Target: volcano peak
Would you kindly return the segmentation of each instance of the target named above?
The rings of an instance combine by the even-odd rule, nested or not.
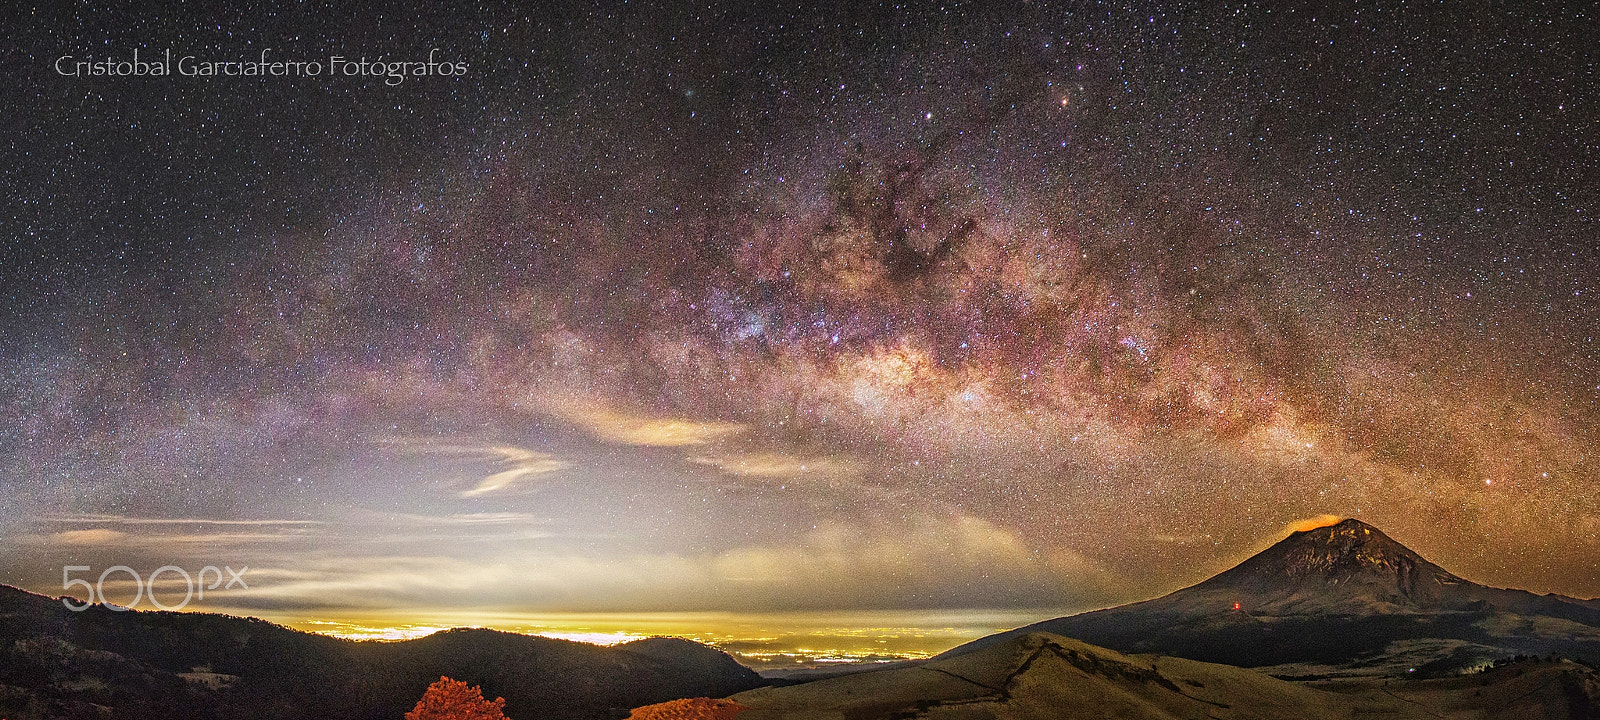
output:
[[[1416,553],[1367,523],[1354,519],[1345,519],[1335,524],[1292,534],[1275,547],[1304,561],[1305,571],[1331,570],[1339,566],[1363,563],[1381,565],[1392,564],[1404,558],[1412,562],[1428,563]]]
[[[1427,560],[1374,527],[1357,519],[1345,519],[1335,524],[1294,533],[1236,567],[1201,584],[1198,588],[1245,591],[1260,603],[1314,597],[1323,602],[1374,602],[1404,606],[1432,606],[1439,601],[1442,588],[1466,582]]]
[[[1336,524],[1293,534],[1270,549],[1285,562],[1282,569],[1291,576],[1310,574],[1341,574],[1364,569],[1371,570],[1379,568],[1398,572],[1402,567],[1423,566],[1437,568],[1416,553],[1374,527],[1356,519],[1346,519]]]

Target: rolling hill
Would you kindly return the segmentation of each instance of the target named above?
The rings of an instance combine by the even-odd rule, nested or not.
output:
[[[1385,682],[1369,678],[1323,686],[1283,681],[1252,670],[1170,657],[1131,656],[1048,633],[1013,634],[965,653],[873,672],[858,673],[794,686],[760,688],[733,696],[731,700],[753,709],[739,714],[739,720],[983,720],[1007,718],[1166,720],[1205,718],[1240,720],[1338,720],[1359,718],[1493,720],[1558,719],[1591,720],[1600,706],[1600,673],[1572,662],[1526,662],[1460,678]]]

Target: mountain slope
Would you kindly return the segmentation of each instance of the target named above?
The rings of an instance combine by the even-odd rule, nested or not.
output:
[[[1286,682],[1255,671],[1176,658],[1123,654],[1047,633],[1026,633],[960,655],[789,686],[761,688],[736,695],[731,700],[752,709],[739,715],[739,720],[907,720],[911,718],[965,720],[1025,718],[1171,720],[1179,718],[1327,720],[1369,718],[1479,720],[1600,720],[1600,672],[1570,661],[1523,660],[1474,674],[1436,679],[1358,679],[1316,684]]]
[[[1036,630],[1060,634],[1125,652],[1150,652],[1247,667],[1270,667],[1285,674],[1444,673],[1511,655],[1556,653],[1600,662],[1600,608],[1556,596],[1481,586],[1453,575],[1363,522],[1346,520],[1335,525],[1294,534],[1235,567],[1194,586],[1148,601],[1047,621],[969,643],[946,654],[959,654]]]
[[[507,715],[517,718],[610,718],[625,715],[628,708],[684,697],[725,695],[761,685],[760,677],[717,650],[683,640],[654,639],[608,648],[580,643],[485,630],[452,630],[401,643],[353,642],[293,630],[255,619],[195,613],[115,612],[100,606],[72,613],[55,600],[0,585],[0,716],[13,720],[78,717],[157,718],[397,718],[409,710],[430,683],[445,675],[482,687],[486,697],[505,696]]]
[[[1417,718],[1434,717],[1421,707],[1390,697],[1361,697],[1321,691],[1239,668],[1174,658],[1129,656],[1052,634],[1033,632],[1012,636],[972,652],[883,671],[856,674],[792,686],[763,688],[742,693],[731,699],[754,709],[740,715],[740,720],[920,718],[1125,718],[1132,720],[1196,718],[1327,720],[1358,717]]]

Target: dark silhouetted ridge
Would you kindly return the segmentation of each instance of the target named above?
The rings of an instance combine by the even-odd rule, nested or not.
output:
[[[442,674],[481,687],[487,697],[505,697],[509,717],[615,720],[634,707],[694,696],[723,696],[762,685],[760,677],[718,650],[685,640],[659,638],[610,647],[482,629],[456,629],[404,642],[357,642],[301,632],[256,619],[211,614],[138,611],[114,612],[100,605],[72,613],[58,600],[0,585],[0,717],[238,720],[253,718],[370,720],[401,717]]]

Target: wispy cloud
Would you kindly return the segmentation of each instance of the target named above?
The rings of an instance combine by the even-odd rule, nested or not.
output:
[[[74,530],[55,533],[49,536],[48,540],[52,542],[70,545],[107,545],[120,543],[127,539],[128,535],[119,531],[101,528],[96,529]]]
[[[490,475],[484,478],[474,487],[459,494],[463,497],[474,497],[506,489],[524,478],[562,470],[571,467],[570,463],[560,460],[549,454],[527,451],[516,448],[496,448],[508,454],[500,462],[511,465],[510,468]]]
[[[266,611],[325,611],[336,607],[435,610],[470,607],[556,611],[604,609],[642,611],[798,608],[945,606],[976,601],[999,605],[1039,602],[1042,597],[1080,606],[1097,603],[1119,588],[1120,578],[1066,548],[1034,548],[1016,533],[971,516],[923,516],[895,522],[865,523],[841,520],[789,538],[704,553],[654,552],[574,546],[565,543],[501,545],[493,552],[433,552],[422,545],[406,551],[366,555],[320,549],[298,557],[293,564],[262,563],[250,592],[231,601]]]
[[[524,479],[570,468],[572,464],[551,454],[503,444],[446,442],[428,438],[398,438],[384,441],[380,444],[399,447],[406,453],[424,455],[441,455],[489,461],[505,468],[481,478],[474,486],[459,493],[461,497],[477,497],[512,488]]]
[[[744,424],[676,417],[665,417],[620,411],[586,399],[563,398],[545,400],[543,404],[550,413],[582,429],[603,441],[616,444],[651,447],[673,447],[703,445],[746,431],[749,427]]]
[[[471,526],[536,523],[544,521],[546,517],[527,513],[505,512],[487,512],[483,513],[459,513],[447,515],[426,515],[406,514],[392,515],[391,517],[420,525]]]
[[[826,457],[798,457],[777,453],[734,453],[730,454],[700,455],[688,457],[689,462],[715,467],[728,474],[747,477],[768,478],[789,478],[807,476],[833,476],[855,472],[857,468],[851,461]]]
[[[185,547],[210,547],[225,546],[242,547],[257,546],[267,543],[292,543],[306,540],[314,536],[303,531],[285,532],[153,532],[125,531],[106,528],[94,528],[50,533],[19,533],[9,538],[12,543],[19,545],[51,547],[56,546],[91,547],[169,551]]]
[[[315,520],[264,519],[222,519],[200,518],[146,518],[99,514],[80,514],[46,516],[40,519],[45,522],[56,523],[109,524],[128,525],[224,525],[268,526],[323,525],[325,521]]]

